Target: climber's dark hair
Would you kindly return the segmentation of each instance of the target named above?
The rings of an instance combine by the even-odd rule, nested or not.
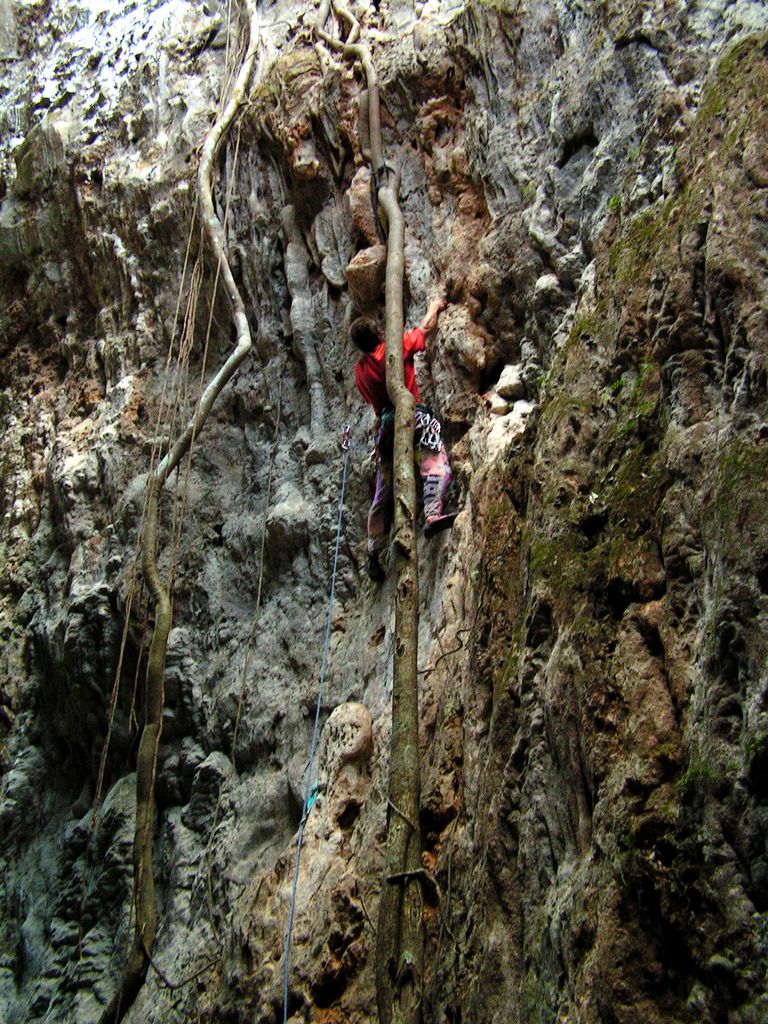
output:
[[[382,339],[380,330],[376,322],[369,317],[362,316],[354,320],[349,328],[349,336],[353,345],[362,352],[369,353],[374,351],[380,343]]]

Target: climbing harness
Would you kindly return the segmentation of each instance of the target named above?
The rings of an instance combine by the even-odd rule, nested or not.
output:
[[[422,405],[417,405],[415,417],[414,440],[415,447],[439,452],[441,443],[441,424],[438,418],[433,416],[429,409]]]
[[[428,407],[420,403],[416,407],[414,423],[414,448],[426,451],[440,452],[442,428],[440,420],[432,414]],[[394,436],[394,409],[385,407],[380,416],[380,426],[375,438],[376,459],[380,462],[383,457],[391,459],[393,450]]]
[[[341,444],[343,459],[334,554],[320,674],[313,731],[305,778],[303,810],[298,832],[290,905],[285,942],[283,1000],[283,1024],[287,1024],[288,1014],[290,951],[302,844],[305,825],[318,794],[317,780],[312,782],[314,763],[319,738],[320,716],[329,649],[332,618],[341,534],[345,490],[349,458],[352,447],[350,440],[350,425],[347,421],[343,426]]]

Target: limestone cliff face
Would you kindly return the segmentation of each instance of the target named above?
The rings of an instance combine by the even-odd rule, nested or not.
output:
[[[450,302],[419,371],[423,391],[441,416],[452,452],[458,520],[452,533],[420,544],[422,807],[428,941],[424,1021],[565,1024],[759,1023],[768,1019],[768,530],[768,365],[768,12],[757,2],[386,2],[357,5],[382,80],[387,158],[401,170],[410,323],[441,288]],[[149,462],[191,415],[201,376],[209,377],[231,346],[229,308],[201,242],[194,187],[199,148],[237,64],[242,18],[235,6],[152,0],[113,5],[80,0],[0,0],[0,544],[0,894],[0,1019],[93,1022],[115,989],[130,929],[135,760],[150,626],[135,550]],[[261,44],[248,104],[218,169],[218,203],[257,345],[163,498],[162,568],[175,578],[155,843],[159,920],[155,965],[127,1018],[133,1021],[281,1021],[285,924],[320,661],[340,482],[342,422],[363,447],[372,421],[356,400],[345,328],[356,311],[381,307],[382,248],[357,139],[358,80],[352,66],[313,44],[314,6],[280,0],[260,5]],[[373,947],[386,815],[394,593],[365,579],[365,520],[372,470],[357,448],[350,463],[315,804],[307,823],[297,894],[288,1004],[292,1022],[374,1020]]]

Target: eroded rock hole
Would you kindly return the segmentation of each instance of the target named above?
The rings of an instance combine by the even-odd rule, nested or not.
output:
[[[637,599],[634,589],[630,583],[622,579],[613,579],[606,585],[604,603],[610,614],[618,621],[622,618],[626,609]]]
[[[664,646],[658,629],[654,624],[650,623],[643,619],[638,619],[637,625],[650,654],[654,657],[663,659],[665,652]]]
[[[760,800],[768,799],[768,737],[764,737],[751,745],[748,773],[748,781],[751,792]]]
[[[551,608],[546,604],[539,604],[532,613],[526,633],[526,644],[532,648],[536,648],[550,640],[553,630],[553,624]]]
[[[457,811],[454,804],[437,805],[433,803],[422,808],[420,816],[424,836],[439,836],[456,816]]]
[[[579,524],[579,529],[584,536],[586,541],[586,549],[589,550],[594,547],[601,533],[604,529],[608,521],[608,516],[606,512],[595,512],[584,517]]]
[[[312,994],[314,1001],[319,1008],[324,1009],[331,1007],[337,1002],[346,989],[348,980],[346,972],[340,964],[335,971],[331,965],[327,969],[312,988]]]
[[[361,804],[356,801],[350,801],[336,821],[342,830],[350,830],[360,814]]]
[[[572,136],[564,143],[561,155],[557,162],[557,166],[562,169],[571,159],[580,154],[583,150],[590,151],[598,145],[598,139],[595,133],[593,126],[590,126]]]

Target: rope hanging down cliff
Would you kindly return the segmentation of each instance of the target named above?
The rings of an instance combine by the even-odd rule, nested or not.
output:
[[[249,21],[248,48],[225,108],[210,130],[203,146],[198,173],[198,188],[203,224],[220,276],[232,305],[236,337],[235,348],[200,395],[194,415],[173,446],[150,475],[147,485],[146,510],[143,544],[143,569],[155,606],[155,626],[148,659],[146,679],[146,715],[137,758],[136,817],[134,840],[134,894],[135,922],[133,943],[126,959],[118,989],[102,1017],[102,1024],[121,1020],[133,1002],[144,980],[151,957],[157,923],[152,860],[152,843],[155,803],[155,783],[164,704],[164,674],[168,637],[171,628],[172,604],[169,590],[164,586],[158,570],[159,498],[165,484],[201,431],[217,398],[252,349],[252,338],[243,300],[239,292],[226,256],[223,227],[215,212],[211,182],[213,165],[221,144],[243,102],[254,64],[258,43],[256,0],[246,0]]]
[[[403,333],[404,225],[397,195],[397,177],[384,160],[381,130],[379,81],[368,47],[358,42],[361,27],[351,12],[334,0],[333,11],[349,28],[344,42],[325,31],[331,8],[331,0],[322,0],[314,28],[318,38],[345,57],[361,61],[368,89],[361,98],[360,150],[371,163],[377,179],[377,198],[385,217],[387,233],[386,298],[386,384],[395,412],[394,450],[395,548],[399,552],[396,594],[392,729],[390,756],[390,800],[399,813],[390,815],[377,931],[376,980],[380,1024],[417,1024],[420,1018],[424,941],[419,884],[413,873],[421,869],[421,845],[418,827],[420,795],[417,668],[418,640],[418,571],[415,528],[416,504],[413,440],[415,401],[404,382],[402,342]]]

